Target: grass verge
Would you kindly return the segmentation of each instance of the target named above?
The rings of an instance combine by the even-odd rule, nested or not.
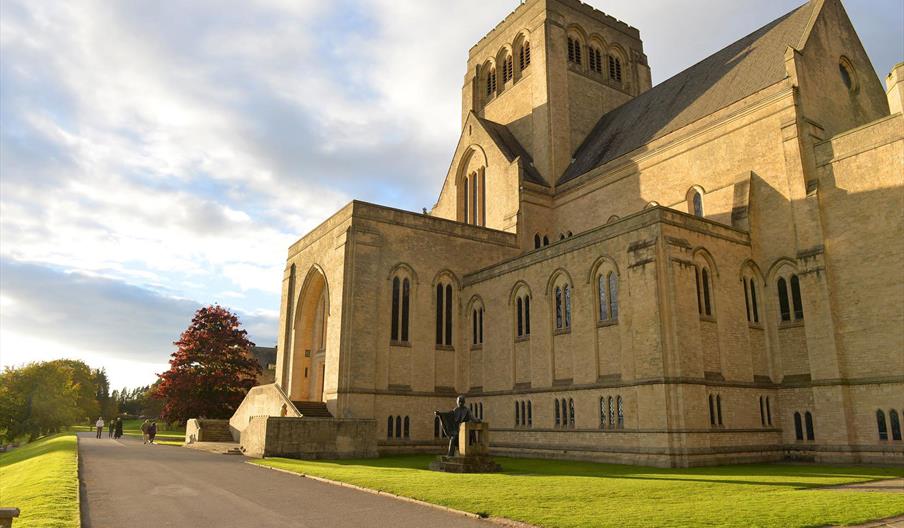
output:
[[[74,434],[64,433],[41,439],[0,455],[0,506],[20,508],[21,516],[13,522],[16,528],[76,528],[80,526],[77,456],[77,442]]]
[[[155,441],[160,444],[180,446],[184,444],[185,428],[178,426],[167,426],[158,421],[158,431]],[[142,433],[140,428],[143,420],[138,419],[123,420],[123,432],[124,436],[142,437]],[[95,432],[96,428],[86,425],[76,425],[69,428],[71,431],[80,432]],[[103,437],[106,438],[108,434],[108,427],[104,428]],[[168,429],[163,430],[164,426]]]
[[[497,474],[463,475],[440,473],[427,470],[431,456],[396,456],[364,460],[330,461],[306,461],[277,458],[252,461],[258,464],[362,486],[473,513],[503,517],[551,528],[620,527],[672,527],[697,526],[746,528],[751,526],[782,528],[854,524],[904,513],[904,495],[893,493],[819,490],[820,487],[904,476],[903,468],[853,467],[772,464],[723,466],[685,469],[665,469],[566,461],[496,458],[505,470]]]

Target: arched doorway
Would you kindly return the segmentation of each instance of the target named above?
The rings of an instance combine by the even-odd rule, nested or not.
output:
[[[325,354],[329,313],[329,293],[326,278],[321,269],[315,266],[308,273],[303,283],[298,302],[293,327],[294,332],[291,377],[289,396],[294,401],[323,401],[325,362]]]

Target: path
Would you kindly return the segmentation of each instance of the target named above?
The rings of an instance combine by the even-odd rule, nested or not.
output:
[[[314,527],[355,528],[392,526],[396,528],[489,528],[491,523],[420,505],[299,477],[243,463],[245,457],[214,454],[171,446],[144,446],[140,440],[127,437],[119,440],[93,438],[93,433],[81,433],[79,437],[80,472],[83,528],[126,526],[130,528],[196,526],[275,528]]]

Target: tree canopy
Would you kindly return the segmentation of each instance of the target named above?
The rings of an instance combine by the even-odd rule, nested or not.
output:
[[[89,420],[100,416],[106,401],[103,397],[109,384],[104,369],[93,370],[82,361],[62,359],[48,362],[32,363],[16,368],[7,367],[0,375],[0,436],[9,441],[27,435],[32,440],[40,436],[57,432],[63,427]]]
[[[249,340],[236,314],[218,305],[202,307],[195,314],[189,326],[174,343],[178,348],[171,357],[169,370],[159,375],[160,381],[153,396],[164,401],[161,415],[166,421],[184,423],[190,418],[198,417],[215,418],[227,418],[232,415],[250,388],[254,386],[261,370],[258,363],[250,353],[254,343]]]

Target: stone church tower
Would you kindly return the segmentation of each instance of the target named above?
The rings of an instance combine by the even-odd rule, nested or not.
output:
[[[673,466],[794,459],[839,462],[904,463],[904,331],[904,133],[902,64],[888,77],[886,94],[840,0],[811,0],[654,87],[638,30],[576,0],[526,0],[470,49],[462,92],[462,132],[435,206],[426,215],[353,201],[289,247],[283,283],[276,384],[255,388],[232,420],[240,437],[275,433],[254,417],[332,414],[340,425],[352,420],[380,453],[441,451],[444,439],[432,412],[466,393],[474,413],[491,424],[495,453]]]

